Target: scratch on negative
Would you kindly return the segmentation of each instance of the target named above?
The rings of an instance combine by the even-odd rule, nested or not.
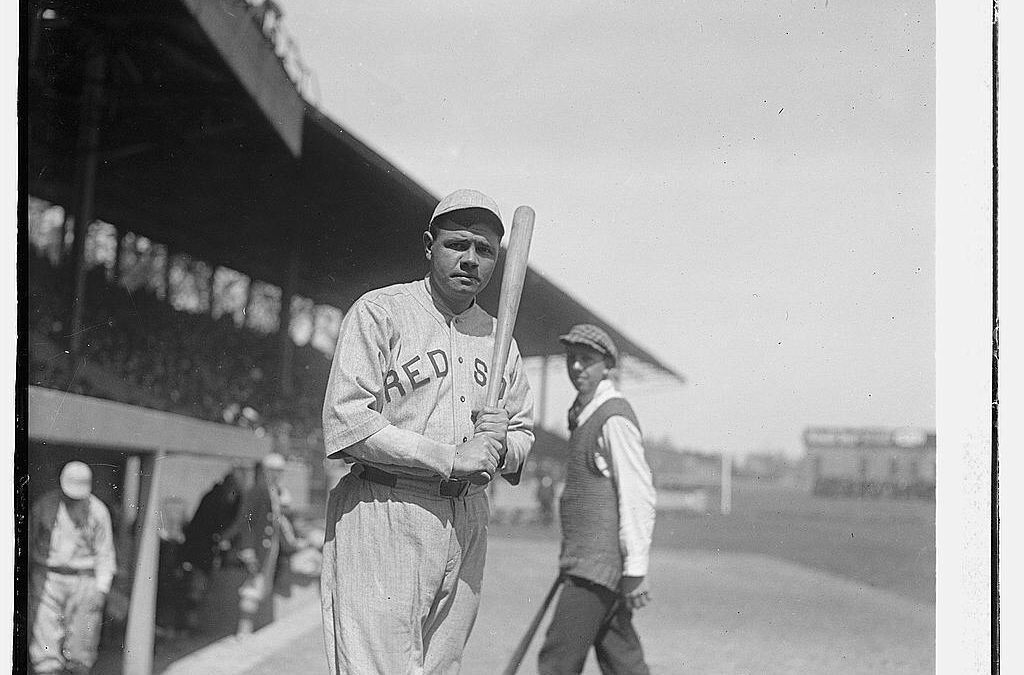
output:
[[[84,327],[78,331],[69,334],[65,337],[71,337],[83,334],[89,331],[102,327],[106,325],[109,326],[109,322],[101,322]]]
[[[50,428],[52,429],[55,426],[57,419],[62,412],[67,395],[69,392],[65,391],[63,394],[51,420]],[[79,373],[82,368],[82,363],[80,362],[76,367],[71,379],[69,385],[75,382]]]

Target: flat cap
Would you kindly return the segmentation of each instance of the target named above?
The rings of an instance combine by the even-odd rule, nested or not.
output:
[[[80,461],[71,461],[64,465],[60,475],[60,488],[67,497],[74,500],[86,499],[92,493],[92,472],[88,465]]]
[[[613,365],[618,363],[618,350],[610,336],[601,328],[592,324],[577,324],[571,328],[569,332],[559,337],[560,342],[565,345],[584,345],[594,349],[603,355],[610,358]]]
[[[492,221],[496,226],[500,235],[504,236],[504,228],[496,201],[478,190],[464,188],[456,190],[445,197],[440,201],[434,211],[430,221],[431,225],[440,216],[457,211],[469,209],[479,209],[487,212],[493,216]]]

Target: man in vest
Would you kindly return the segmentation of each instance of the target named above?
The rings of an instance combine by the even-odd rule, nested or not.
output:
[[[569,411],[570,449],[560,509],[563,542],[559,563],[564,582],[562,592],[539,656],[540,675],[581,673],[589,648],[593,645],[602,674],[645,674],[649,672],[632,618],[632,611],[646,606],[650,597],[646,576],[655,516],[655,494],[635,414],[609,377],[618,361],[618,349],[606,332],[597,326],[582,323],[559,338],[566,348],[568,376],[579,393]]]

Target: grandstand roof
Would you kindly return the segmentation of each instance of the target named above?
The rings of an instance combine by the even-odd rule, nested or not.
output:
[[[49,2],[47,12],[24,17],[28,45],[20,102],[27,159],[22,184],[29,193],[67,206],[72,203],[85,63],[90,50],[99,47],[106,56],[105,101],[95,195],[95,216],[218,265],[223,265],[278,286],[286,285],[289,258],[297,263],[296,293],[343,309],[366,290],[426,274],[420,235],[438,199],[375,151],[304,100],[245,0],[95,0],[88,2]],[[556,337],[573,323],[594,322],[606,326],[624,354],[680,382],[684,377],[531,268],[527,275],[516,337],[525,356],[562,353]],[[480,302],[495,312],[504,259]]]

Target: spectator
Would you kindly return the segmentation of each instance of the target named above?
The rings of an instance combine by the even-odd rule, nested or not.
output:
[[[235,520],[238,514],[241,499],[242,485],[239,469],[235,468],[228,473],[203,496],[190,521],[184,528],[185,539],[182,551],[182,567],[187,581],[186,626],[194,629],[198,624],[198,614],[199,608],[208,590],[211,577],[221,553],[220,543],[224,532]]]

